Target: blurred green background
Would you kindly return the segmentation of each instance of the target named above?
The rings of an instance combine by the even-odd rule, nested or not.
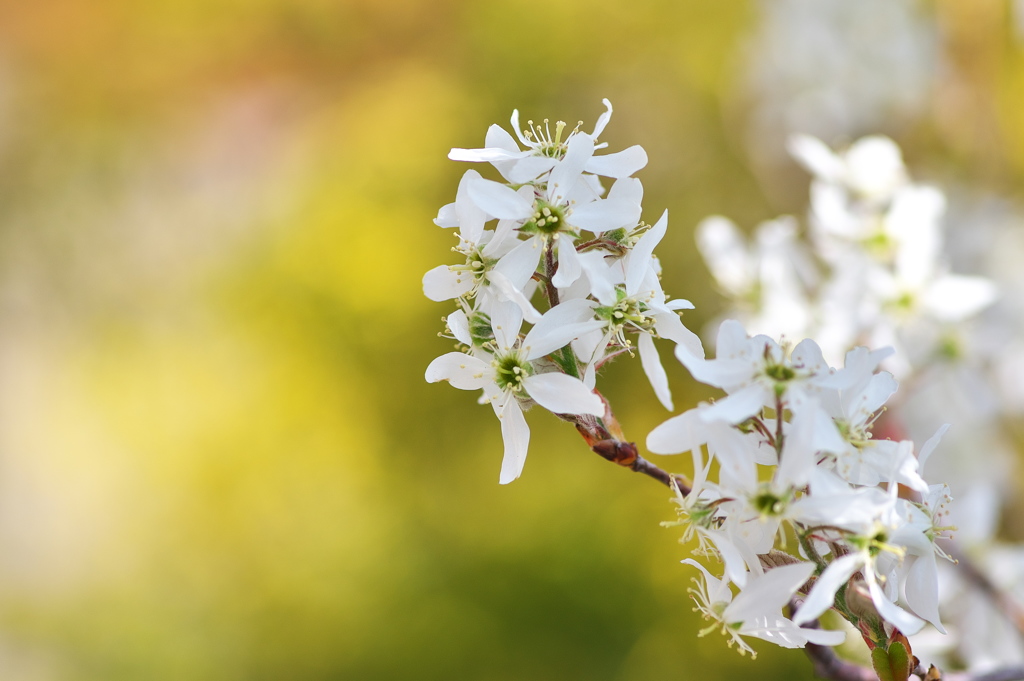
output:
[[[706,214],[727,213],[745,227],[781,212],[801,212],[808,180],[797,168],[756,149],[766,93],[749,83],[768,4],[698,0],[514,2],[458,0],[61,0],[4,2],[0,13],[0,678],[21,679],[562,679],[809,678],[811,667],[801,654],[761,644],[757,663],[734,654],[717,635],[699,640],[676,530],[658,527],[674,515],[667,490],[592,455],[572,428],[540,412],[529,415],[534,441],[523,478],[507,487],[497,485],[502,446],[496,420],[471,394],[423,382],[424,367],[451,344],[435,336],[448,309],[421,296],[421,274],[450,257],[451,235],[430,223],[440,206],[452,200],[464,165],[446,160],[448,148],[481,146],[486,128],[519,108],[525,118],[595,122],[606,96],[617,108],[605,137],[614,151],[638,142],[647,149],[645,219],[671,211],[670,233],[660,248],[668,293],[697,303],[684,321],[697,330],[721,308],[692,244],[692,228]],[[845,135],[886,131],[903,144],[912,167],[1019,192],[1024,171],[1024,53],[1009,3],[992,0],[909,3],[936,40],[920,102],[846,127]],[[635,361],[620,361],[608,371],[606,388],[628,436],[639,441],[666,417]],[[679,411],[702,396],[679,366],[668,366]]]

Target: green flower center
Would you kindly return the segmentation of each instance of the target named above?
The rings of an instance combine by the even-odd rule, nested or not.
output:
[[[892,546],[887,544],[888,538],[888,533],[883,529],[878,529],[873,534],[860,536],[852,536],[847,539],[852,545],[860,550],[866,550],[871,557],[875,557],[883,551],[887,551],[897,554],[901,554],[902,550],[898,547]]]
[[[534,372],[529,362],[521,359],[517,353],[512,353],[498,358],[494,362],[495,370],[495,382],[501,390],[511,390],[517,392],[526,392],[523,383],[524,379]]]
[[[478,287],[487,284],[486,273],[499,261],[484,256],[480,248],[463,248],[457,247],[451,250],[464,254],[466,261],[461,265],[451,265],[447,269],[459,273],[461,277],[471,276],[474,282],[473,290],[467,295],[474,295]]]
[[[867,428],[870,424],[870,422],[863,427],[857,427],[845,420],[841,419],[834,419],[834,422],[843,439],[858,449],[863,449],[868,444],[871,439],[871,435]]]
[[[751,503],[753,507],[761,517],[775,517],[784,513],[790,500],[790,494],[779,495],[767,488],[762,488],[755,496],[751,498]]]
[[[520,227],[520,231],[524,233],[539,234],[550,236],[562,231],[569,231],[570,229],[565,220],[567,212],[564,207],[551,204],[541,199],[536,199],[534,206],[534,213],[529,221]]]
[[[774,364],[766,367],[765,373],[776,382],[783,383],[791,380],[796,377],[796,372],[790,367],[783,364]]]
[[[653,320],[647,317],[646,312],[650,309],[647,305],[633,297],[627,297],[624,288],[620,287],[616,289],[617,302],[613,305],[607,306],[599,306],[595,308],[595,314],[600,318],[605,320],[614,328],[620,328],[628,324],[649,331],[653,326]]]

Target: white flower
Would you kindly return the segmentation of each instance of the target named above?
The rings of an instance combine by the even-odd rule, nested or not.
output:
[[[836,381],[849,386],[842,390],[822,391],[821,399],[822,410],[817,414],[818,426],[814,445],[816,449],[830,453],[834,459],[836,472],[846,481],[856,485],[871,486],[894,481],[920,491],[926,490],[928,486],[918,473],[919,464],[910,441],[873,440],[870,429],[886,401],[896,392],[897,383],[889,372],[874,373],[879,363],[893,353],[891,347],[871,352],[862,346],[847,352],[845,367],[835,375]]]
[[[738,228],[729,220],[720,216],[711,216],[697,226],[696,238],[699,249],[717,283],[743,314],[744,326],[753,333],[800,338],[809,336],[813,312],[806,291],[807,287],[816,283],[819,276],[809,255],[798,241],[795,221],[791,218],[781,218],[763,223],[757,227],[752,243],[748,246]]]
[[[900,505],[907,521],[893,533],[892,541],[907,548],[908,556],[901,570],[907,605],[918,615],[931,623],[942,633],[946,633],[941,623],[938,605],[939,595],[937,557],[952,561],[952,559],[935,541],[946,538],[953,527],[946,524],[948,505],[952,499],[947,485],[932,485],[918,505],[902,499]]]
[[[789,141],[789,149],[792,155],[821,181],[845,187],[858,198],[876,201],[885,201],[907,182],[906,172],[899,147],[889,138],[882,136],[872,136],[861,138],[841,154],[837,154],[821,141],[808,135],[793,135]]]
[[[892,484],[888,503],[875,518],[870,526],[860,533],[846,535],[844,543],[853,548],[852,552],[835,557],[816,581],[806,600],[792,620],[799,624],[811,621],[833,606],[837,591],[859,572],[862,576],[873,605],[881,617],[907,635],[915,634],[923,627],[924,621],[895,605],[898,589],[893,568],[906,554],[906,548],[898,544],[900,537],[896,533],[906,521],[896,513],[896,496],[897,486]],[[868,488],[861,492],[875,492],[878,488]],[[891,569],[881,570],[883,562]],[[817,493],[812,483],[812,495]]]
[[[487,315],[495,302],[510,301],[519,306],[528,321],[534,323],[541,317],[524,292],[538,264],[540,252],[536,245],[518,240],[511,221],[501,221],[494,232],[485,230],[484,225],[491,217],[470,200],[467,187],[474,181],[481,179],[477,172],[470,170],[465,173],[460,183],[456,201],[441,209],[436,223],[443,227],[458,226],[460,245],[452,249],[465,257],[464,264],[437,266],[423,276],[424,294],[433,301],[479,298],[476,307]]]
[[[721,324],[716,345],[716,359],[708,360],[695,356],[682,345],[676,347],[676,356],[699,382],[724,389],[729,394],[702,413],[707,420],[722,420],[735,425],[760,413],[764,407],[776,408],[780,402],[792,408],[821,386],[830,384],[831,371],[823,357],[820,348],[810,339],[801,340],[788,357],[784,348],[767,336],[760,335],[748,337],[741,324],[734,320],[726,320]]]
[[[570,141],[580,133],[580,123],[563,139],[566,124],[562,121],[556,122],[553,134],[546,118],[541,125],[534,125],[533,121],[528,121],[528,130],[522,130],[519,121],[519,113],[517,109],[512,113],[511,123],[512,129],[526,149],[521,150],[513,137],[499,126],[493,125],[488,129],[484,149],[465,149],[455,148],[450,151],[449,158],[456,161],[491,162],[507,180],[515,185],[532,181],[552,169],[566,153]],[[646,152],[638,144],[623,151],[590,158],[584,168],[586,172],[613,178],[628,177],[645,166],[647,162]],[[603,99],[607,111],[600,116],[590,137],[596,141],[609,121],[612,113],[612,107],[608,99]],[[607,145],[599,144],[593,148],[600,149]]]
[[[603,336],[591,351],[585,380],[590,384],[597,366],[609,344],[614,341],[621,348],[628,348],[633,343],[625,337],[627,332],[639,335],[638,344],[642,366],[658,398],[666,409],[673,410],[673,405],[666,375],[653,340],[654,336],[666,338],[685,346],[689,353],[703,357],[703,348],[698,337],[681,323],[677,310],[694,308],[689,301],[681,299],[667,300],[653,265],[653,250],[665,235],[669,216],[666,210],[657,223],[642,235],[628,254],[613,267],[604,269],[604,278],[590,270],[587,276],[596,281],[591,286],[593,294],[600,303],[595,309],[596,316],[604,322]]]
[[[518,222],[520,233],[532,235],[537,244],[556,248],[558,267],[552,281],[559,288],[571,285],[582,273],[574,243],[580,228],[596,233],[637,224],[641,213],[641,206],[635,196],[621,197],[611,194],[605,199],[599,199],[589,182],[583,181],[582,174],[593,153],[593,138],[581,132],[570,139],[564,157],[556,163],[542,186],[525,185],[518,192],[503,184],[479,178],[468,185],[468,191],[474,202],[490,215]]]
[[[480,351],[478,357],[455,351],[437,358],[426,369],[427,382],[448,381],[456,388],[467,390],[483,389],[500,421],[505,448],[500,478],[500,484],[506,484],[519,477],[525,462],[529,440],[529,433],[520,402],[532,401],[555,413],[604,415],[604,405],[601,399],[577,378],[560,373],[539,373],[533,361],[564,347],[575,337],[591,329],[596,322],[586,320],[593,316],[588,301],[573,301],[550,309],[520,342],[519,335],[522,322],[521,312],[516,306],[506,303],[497,306],[491,316],[494,339],[489,351]]]
[[[707,476],[711,463],[711,459],[704,465],[699,444],[692,449],[695,473],[690,492],[684,496],[673,479],[672,487],[675,493],[679,520],[662,524],[666,526],[682,526],[684,530],[680,543],[685,543],[696,537],[698,541],[698,551],[707,555],[717,552],[725,566],[726,574],[731,581],[741,587],[745,584],[748,570],[758,575],[762,570],[756,553],[741,540],[737,541],[729,533],[721,531],[722,519],[719,513],[719,508],[724,499],[717,486],[707,481]]]
[[[805,562],[777,567],[758,576],[751,575],[743,589],[734,596],[727,581],[716,579],[701,564],[687,558],[683,563],[698,568],[704,577],[703,583],[695,581],[697,588],[690,591],[702,615],[713,623],[699,633],[703,636],[717,629],[729,637],[729,646],[736,644],[740,653],[749,652],[753,658],[757,655],[742,637],[747,636],[763,639],[787,648],[803,647],[809,642],[821,645],[837,645],[845,639],[845,632],[801,628],[781,614],[782,609],[814,573],[814,564]]]

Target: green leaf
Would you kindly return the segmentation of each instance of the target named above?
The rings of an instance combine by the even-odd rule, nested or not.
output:
[[[877,647],[871,651],[872,665],[880,681],[907,681],[910,674],[910,663],[908,651],[900,641],[893,641],[887,650],[881,647]]]
[[[899,641],[895,641],[889,645],[888,654],[889,665],[892,670],[892,675],[893,681],[906,681],[909,677],[911,669],[909,654],[906,647]]]
[[[887,651],[881,647],[876,647],[871,652],[872,666],[880,681],[894,681],[891,669],[889,663],[889,657]]]

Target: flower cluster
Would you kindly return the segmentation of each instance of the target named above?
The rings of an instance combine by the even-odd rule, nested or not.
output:
[[[447,317],[447,334],[459,342],[458,350],[435,359],[426,370],[427,381],[448,381],[459,389],[480,390],[499,418],[505,445],[500,481],[507,484],[521,475],[530,436],[522,410],[536,404],[565,418],[604,417],[606,405],[595,389],[597,370],[607,359],[632,349],[635,336],[644,369],[660,401],[671,410],[671,393],[653,339],[667,338],[702,356],[700,340],[682,324],[677,311],[693,307],[687,300],[669,300],[660,286],[658,262],[652,253],[667,229],[667,212],[653,226],[641,221],[643,187],[632,175],[647,164],[646,152],[637,145],[616,153],[599,154],[607,145],[598,141],[612,114],[611,104],[604,99],[606,110],[591,133],[581,131],[582,123],[569,130],[564,122],[520,125],[517,110],[510,121],[516,138],[495,124],[487,132],[484,149],[452,149],[450,159],[491,164],[504,181],[487,180],[475,170],[465,171],[454,202],[441,208],[435,224],[455,229],[459,262],[431,269],[423,278],[424,293],[434,301],[454,300],[458,309]],[[541,314],[534,299],[543,297],[548,308]],[[601,179],[613,181],[607,192]],[[533,326],[523,335],[524,322]]]
[[[698,227],[698,244],[722,290],[741,305],[753,331],[797,337],[812,336],[819,341],[827,358],[837,362],[848,349],[862,343],[873,347],[890,345],[898,350],[887,367],[903,377],[915,366],[932,360],[936,353],[955,354],[958,347],[954,326],[991,304],[997,295],[994,283],[984,278],[951,273],[942,255],[942,219],[946,198],[935,188],[910,182],[898,147],[886,137],[863,138],[841,153],[835,153],[816,138],[795,135],[790,141],[790,153],[812,173],[809,246],[798,238],[796,223],[787,217],[767,222],[756,229],[755,243],[748,247],[731,221],[718,216],[707,219]]]
[[[833,645],[843,640],[843,633],[800,628],[833,606],[875,645],[882,645],[895,627],[906,635],[918,632],[926,620],[942,630],[938,613],[937,558],[947,556],[935,541],[946,536],[945,508],[950,498],[945,485],[927,485],[920,472],[944,429],[927,442],[915,456],[913,442],[875,439],[870,429],[887,399],[897,390],[894,378],[877,367],[891,351],[850,350],[842,369],[830,368],[817,344],[808,339],[791,348],[762,335],[749,337],[739,322],[727,319],[719,329],[716,360],[702,359],[677,348],[677,356],[697,380],[724,390],[727,395],[667,420],[648,435],[647,448],[658,454],[692,453],[695,475],[688,493],[677,498],[684,540],[697,539],[701,551],[722,561],[725,574],[719,579],[698,563],[702,579],[694,593],[700,610],[745,650],[751,650],[741,636],[762,638],[787,647],[801,647],[808,642]],[[784,617],[782,608],[795,598],[804,601],[791,619]],[[708,476],[717,461],[717,481]],[[740,590],[734,597],[729,583]]]
[[[982,564],[988,563],[1007,483],[1016,434],[1006,426],[1019,416],[1019,405],[1007,397],[1006,385],[1013,382],[1024,352],[1009,341],[1017,334],[1022,316],[1008,299],[1012,284],[995,269],[994,279],[955,272],[949,263],[966,250],[964,240],[950,248],[942,225],[947,199],[938,189],[913,182],[894,141],[881,137],[866,137],[837,152],[812,137],[799,136],[790,139],[790,152],[812,175],[807,234],[803,236],[795,219],[783,217],[759,225],[750,244],[725,217],[707,218],[698,229],[698,243],[720,288],[730,299],[729,315],[739,317],[755,332],[817,338],[830,362],[857,343],[887,344],[898,348],[882,365],[899,376],[905,388],[891,401],[881,427],[894,436],[927,437],[950,413],[957,413],[958,427],[929,469],[946,479],[959,501],[948,522],[964,529],[961,553]],[[969,668],[984,667],[993,660],[1022,661],[1021,645],[996,643],[1019,638],[1008,620],[995,617],[987,627],[977,627],[976,602],[986,596],[960,570],[939,570],[939,587],[943,616],[960,634],[954,638],[927,636],[915,641],[915,648],[935,661],[967,663]],[[999,249],[988,249],[1008,260],[1014,231],[1003,229]],[[978,224],[972,224],[970,240],[979,241]],[[974,263],[976,271],[992,271],[982,263]],[[997,239],[988,233],[985,244]],[[985,452],[982,466],[977,452]]]
[[[782,219],[761,231],[762,253],[751,253],[726,220],[703,224],[698,235],[720,284],[771,322],[766,311],[812,310],[804,317],[790,316],[792,336],[810,328],[829,331],[829,353],[810,338],[793,347],[763,335],[749,336],[740,321],[724,320],[718,331],[716,359],[706,359],[699,339],[683,325],[678,312],[693,305],[665,295],[654,250],[667,232],[667,212],[651,226],[641,220],[643,188],[632,175],[647,163],[640,146],[605,155],[599,139],[612,113],[607,110],[591,133],[560,123],[520,126],[517,111],[511,116],[514,136],[498,126],[489,128],[483,149],[452,149],[453,160],[491,164],[503,180],[486,179],[473,169],[464,173],[454,202],[441,208],[435,224],[455,230],[459,262],[430,270],[423,279],[424,293],[435,301],[454,301],[457,309],[446,317],[446,335],[458,342],[457,349],[430,362],[425,379],[479,392],[500,419],[505,450],[499,482],[508,483],[521,475],[530,437],[523,410],[536,404],[575,424],[596,453],[638,471],[643,468],[634,444],[625,442],[608,402],[596,389],[597,372],[606,361],[638,349],[643,368],[661,405],[674,409],[667,379],[654,340],[674,341],[675,355],[697,380],[725,391],[725,396],[669,419],[648,435],[647,448],[656,454],[692,453],[694,474],[687,484],[661,470],[659,479],[675,488],[684,540],[696,540],[700,554],[722,561],[721,577],[691,558],[684,561],[701,572],[693,597],[707,618],[743,651],[753,651],[743,637],[758,637],[786,647],[839,644],[846,634],[814,628],[810,624],[831,607],[857,627],[870,645],[883,648],[895,637],[918,632],[928,621],[941,631],[937,585],[938,559],[947,555],[935,542],[948,534],[948,487],[926,483],[920,471],[945,430],[944,426],[915,454],[914,442],[874,437],[875,422],[898,386],[892,373],[878,369],[894,352],[853,347],[841,369],[832,368],[831,353],[877,337],[862,330],[879,328],[877,320],[865,321],[865,309],[885,316],[892,308],[933,311],[933,285],[973,299],[959,306],[965,315],[988,300],[982,284],[953,278],[934,266],[932,252],[914,252],[904,233],[927,231],[935,194],[907,183],[900,160],[882,140],[840,157],[808,138],[796,142],[802,159],[819,174],[816,210],[831,217],[817,220],[819,243],[837,281],[869,277],[849,318],[821,326],[824,313],[809,303],[834,287],[797,246],[794,224]]]

